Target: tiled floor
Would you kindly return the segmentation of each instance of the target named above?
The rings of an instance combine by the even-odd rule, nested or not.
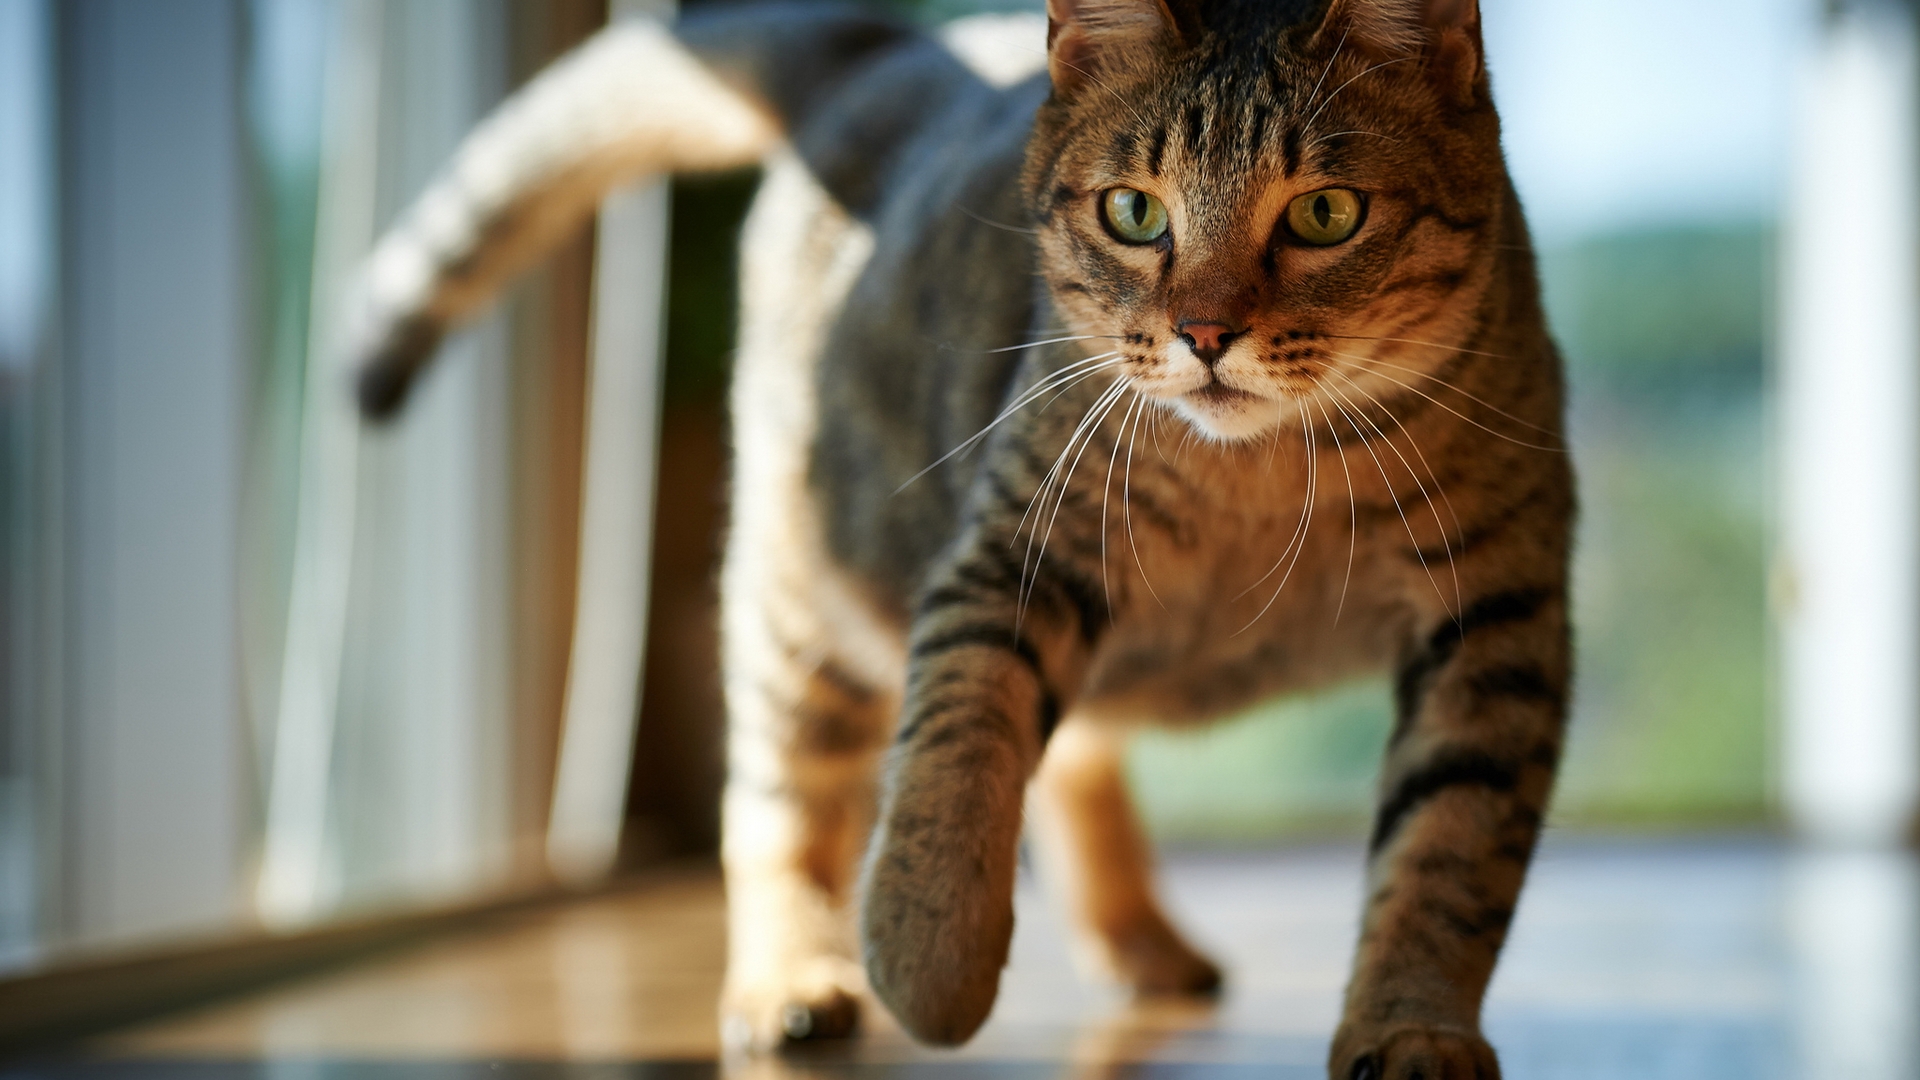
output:
[[[1486,1014],[1509,1080],[1801,1080],[1906,1080],[1920,1076],[1920,868],[1900,856],[1795,853],[1768,841],[1612,842],[1561,838],[1543,852]],[[714,1002],[723,947],[718,882],[697,877],[549,912],[103,1040],[88,1060],[33,1066],[30,1072],[72,1080],[518,1080],[691,1080],[714,1073]],[[1350,851],[1326,849],[1257,856],[1183,856],[1168,867],[1172,903],[1188,926],[1231,969],[1231,992],[1216,1006],[1135,1008],[1074,976],[1057,921],[1034,889],[1023,890],[1019,933],[997,1014],[978,1039],[958,1055],[922,1052],[882,1022],[857,1044],[746,1068],[765,1077],[929,1073],[956,1080],[1105,1075],[1319,1078],[1354,929],[1361,865]]]

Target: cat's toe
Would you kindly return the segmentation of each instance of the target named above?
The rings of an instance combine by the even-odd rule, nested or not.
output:
[[[1220,991],[1223,981],[1221,969],[1211,960],[1191,946],[1169,927],[1161,925],[1128,935],[1113,943],[1112,964],[1120,980],[1139,997],[1212,996]]]
[[[1502,1080],[1496,1053],[1477,1032],[1449,1028],[1409,1026],[1383,1030],[1344,1029],[1336,1039],[1329,1067],[1330,1080]]]
[[[832,981],[807,980],[791,983],[729,990],[723,997],[721,1023],[722,1040],[730,1052],[765,1053],[792,1044],[850,1037],[859,1031],[861,1003],[856,991]]]
[[[859,1004],[857,998],[837,991],[823,1000],[789,1002],[780,1009],[780,1025],[785,1041],[792,1042],[848,1038],[857,1032],[859,1020]]]

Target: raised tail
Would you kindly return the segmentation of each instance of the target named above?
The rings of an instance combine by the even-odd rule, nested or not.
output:
[[[608,27],[535,78],[468,136],[447,168],[378,243],[364,271],[351,329],[358,366],[358,397],[364,414],[378,418],[395,414],[444,335],[487,305],[506,283],[541,260],[595,210],[607,193],[632,180],[655,174],[728,169],[757,163],[820,96],[872,52],[911,32],[896,24],[815,5],[789,4],[726,9],[669,27],[649,21],[627,21]]]

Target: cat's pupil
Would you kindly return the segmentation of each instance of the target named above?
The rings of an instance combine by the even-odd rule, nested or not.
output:
[[[1314,215],[1319,225],[1324,229],[1329,226],[1333,216],[1329,199],[1323,194],[1315,200],[1313,208]]]
[[[1146,198],[1138,194],[1129,195],[1130,211],[1134,226],[1144,226],[1147,214]]]

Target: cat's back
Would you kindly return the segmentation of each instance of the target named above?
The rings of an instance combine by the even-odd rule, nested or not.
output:
[[[1039,334],[1037,258],[1019,182],[1032,115],[1046,89],[1043,84],[969,98],[914,150],[874,224],[873,253],[828,337],[817,375],[822,413],[833,420],[815,441],[810,484],[825,506],[834,556],[879,585],[897,605],[916,589],[927,562],[951,539],[979,459],[961,458],[913,481],[923,470],[984,428],[1001,408],[1021,357],[1017,347]]]
[[[1035,257],[1018,181],[1035,112],[1048,91],[1045,77],[1018,79],[1017,42],[1026,33],[1043,47],[1044,24],[1004,22],[985,35],[906,33],[880,50],[794,120],[787,149],[772,163],[743,238],[742,335],[734,398],[740,482],[765,465],[781,470],[762,491],[803,491],[834,563],[855,570],[890,608],[905,603],[928,559],[951,538],[971,470],[963,461],[896,493],[901,484],[993,419],[1035,318]]]

